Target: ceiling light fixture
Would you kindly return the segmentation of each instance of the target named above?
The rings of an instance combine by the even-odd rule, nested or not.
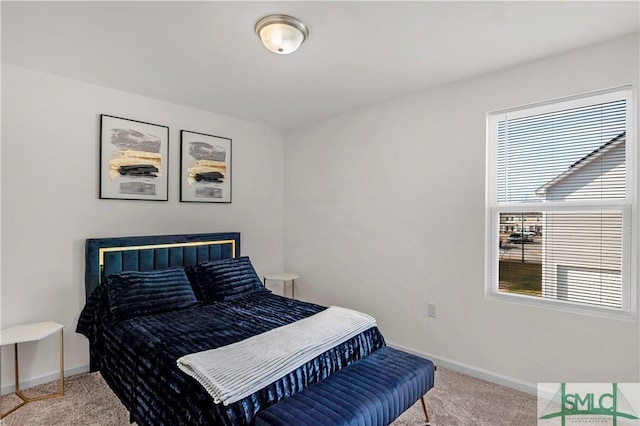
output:
[[[262,41],[265,47],[271,51],[278,54],[288,54],[294,52],[305,40],[309,34],[308,28],[298,19],[287,15],[269,15],[259,20],[255,26],[255,31]]]

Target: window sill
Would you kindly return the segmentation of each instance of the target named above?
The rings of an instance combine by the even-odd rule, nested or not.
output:
[[[511,303],[552,310],[573,314],[584,315],[606,319],[637,323],[637,317],[636,312],[619,311],[594,307],[578,305],[573,303],[554,300],[544,299],[538,297],[516,294],[512,294],[485,292],[485,300]]]

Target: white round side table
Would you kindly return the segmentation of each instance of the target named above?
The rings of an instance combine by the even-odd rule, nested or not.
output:
[[[276,281],[283,281],[283,294],[285,291],[285,287],[287,282],[291,282],[291,298],[295,299],[295,280],[301,277],[295,273],[285,272],[278,273],[265,274],[263,277],[264,284],[267,288],[267,281],[271,280]]]

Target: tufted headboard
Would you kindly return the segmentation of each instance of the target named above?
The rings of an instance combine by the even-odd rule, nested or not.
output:
[[[87,300],[104,276],[124,271],[147,271],[172,267],[187,266],[209,260],[216,260],[236,257],[240,255],[240,233],[232,232],[228,233],[214,233],[125,237],[87,239],[85,249],[85,292]]]

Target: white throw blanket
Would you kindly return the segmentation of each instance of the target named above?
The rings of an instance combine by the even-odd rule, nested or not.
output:
[[[183,371],[197,380],[214,399],[215,403],[231,404],[261,389],[337,345],[376,325],[375,319],[369,315],[356,311],[335,306],[331,306],[324,311],[298,321],[223,347],[186,355],[177,360],[178,367]]]

